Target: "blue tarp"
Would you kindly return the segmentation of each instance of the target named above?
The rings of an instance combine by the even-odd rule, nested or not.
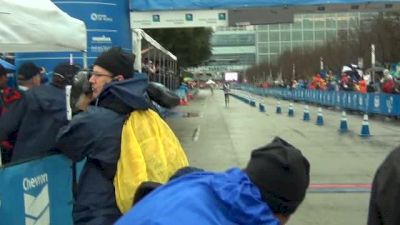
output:
[[[9,72],[15,71],[16,67],[15,69],[15,66],[10,63],[7,62],[7,61],[0,59],[0,63],[7,71],[11,71]]]
[[[245,8],[265,7],[288,6],[301,6],[320,5],[343,4],[353,4],[382,3],[380,4],[389,3],[393,3],[400,2],[399,0],[373,0],[369,1],[361,0],[285,0],[267,0],[251,0],[205,0],[130,0],[131,11],[147,11],[170,10],[189,10],[212,9],[222,9]]]

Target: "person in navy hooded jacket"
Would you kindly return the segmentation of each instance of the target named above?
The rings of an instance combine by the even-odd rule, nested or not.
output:
[[[135,110],[144,110],[153,107],[151,101],[146,92],[148,85],[148,78],[144,74],[134,73],[133,67],[134,56],[118,47],[114,47],[102,53],[95,61],[89,81],[93,92],[91,98],[93,104],[86,108],[82,105],[83,112],[76,114],[68,125],[59,130],[56,147],[73,161],[79,161],[86,158],[86,162],[79,178],[75,203],[73,209],[73,219],[75,225],[109,225],[114,223],[121,215],[116,203],[113,182],[120,154],[122,127],[131,112]]]
[[[130,211],[117,221],[116,225],[174,225],[178,224],[191,225],[209,225],[213,224],[226,225],[274,225],[285,224],[304,199],[309,182],[309,172],[310,168],[308,160],[304,157],[300,151],[281,138],[277,137],[269,144],[257,149],[252,152],[250,161],[245,169],[234,168],[221,173],[217,173],[201,171],[188,173],[173,179],[168,183],[157,188],[136,203]]]

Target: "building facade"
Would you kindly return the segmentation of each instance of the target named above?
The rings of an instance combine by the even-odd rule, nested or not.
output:
[[[300,48],[304,50],[306,48],[314,48],[325,43],[327,41],[331,39],[342,40],[348,40],[352,38],[352,30],[357,29],[360,24],[367,23],[378,13],[364,12],[348,12],[344,13],[337,13],[299,14],[294,16],[294,23],[288,24],[282,24],[260,25],[256,26],[256,62],[258,63],[267,62],[273,65],[284,51],[291,51],[296,48]]]
[[[222,79],[223,73],[226,72],[237,72],[242,71],[250,67],[256,63],[256,43],[255,26],[248,26],[244,27],[216,27],[211,39],[212,55],[209,60],[199,67],[192,68],[191,72],[209,74],[215,79]]]
[[[272,64],[276,63],[280,55],[286,51],[291,51],[296,48],[304,49],[316,47],[323,44],[330,39],[341,40],[348,40],[352,38],[352,31],[364,24],[368,24],[378,13],[366,12],[345,12],[343,13],[331,13],[295,14],[293,23],[263,25],[239,27],[220,27],[216,28],[211,38],[212,54],[211,58],[202,66],[197,68],[192,72],[212,74],[213,77],[219,79],[222,73],[228,71],[237,72],[245,70],[253,65],[266,62]]]

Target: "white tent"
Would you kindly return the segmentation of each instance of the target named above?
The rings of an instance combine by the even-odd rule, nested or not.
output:
[[[43,52],[76,51],[83,51],[87,49],[87,34],[84,22],[71,17],[57,7],[54,3],[49,0],[0,0],[0,52]]]

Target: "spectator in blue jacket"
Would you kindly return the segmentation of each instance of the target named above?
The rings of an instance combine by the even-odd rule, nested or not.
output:
[[[17,75],[18,90],[22,92],[24,92],[34,87],[40,86],[41,84],[40,68],[35,65],[35,64],[31,62],[27,62],[22,64],[19,68],[17,72],[18,76]]]
[[[66,101],[65,86],[72,83],[72,78],[79,69],[79,67],[65,63],[60,63],[54,68],[55,77],[50,85],[44,85],[31,88],[24,93],[21,99],[11,104],[8,111],[0,118],[0,141],[4,140],[12,134],[17,132],[16,142],[12,154],[11,160],[12,162],[30,159],[48,154],[54,150],[55,143],[58,130],[63,126],[67,124]],[[20,77],[24,74],[27,80],[36,80],[38,77],[37,73],[30,70],[30,73],[20,73]]]
[[[168,183],[157,188],[135,204],[133,208],[118,221],[115,225],[170,225],[183,224],[198,225],[227,224],[264,225],[274,225],[285,224],[304,199],[309,182],[309,163],[300,151],[281,138],[277,137],[271,143],[252,152],[250,161],[244,170],[234,168],[222,173],[204,172],[193,172],[173,179]]]
[[[56,147],[74,161],[79,161],[86,158],[86,162],[79,178],[76,199],[73,208],[73,214],[74,225],[112,225],[121,215],[116,203],[113,182],[118,160],[120,156],[122,127],[128,116],[133,110],[143,110],[153,107],[146,92],[148,85],[148,77],[142,74],[134,74],[133,66],[134,56],[118,47],[114,47],[102,53],[95,61],[90,81],[92,87],[94,104],[89,106],[86,110],[75,115],[69,124],[60,130]]]

